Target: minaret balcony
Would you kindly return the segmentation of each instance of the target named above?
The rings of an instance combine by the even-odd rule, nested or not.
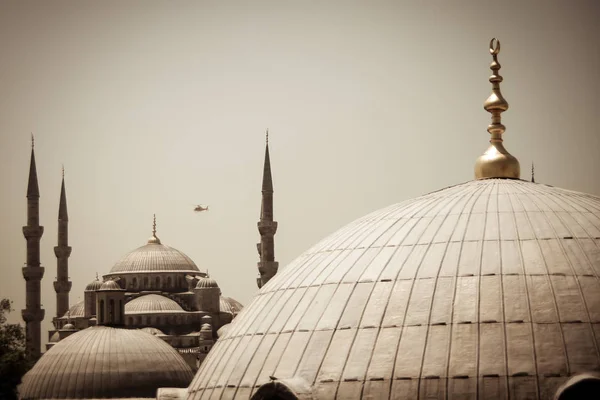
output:
[[[54,288],[56,293],[67,293],[71,290],[72,284],[72,282],[68,281],[55,281],[54,283],[53,281]]]
[[[36,266],[26,266],[22,268],[23,276],[26,281],[40,281],[42,278],[44,274],[44,267]]]
[[[44,226],[23,226],[23,233],[25,237],[27,240],[31,238],[40,238],[43,234],[44,230]]]
[[[36,309],[23,309],[22,312],[22,317],[25,322],[38,322],[43,320],[45,315],[45,310],[41,309],[42,308],[38,308]]]
[[[262,235],[266,235],[270,234],[273,235],[276,233],[278,224],[276,221],[263,221],[258,221],[257,225],[259,232]]]
[[[54,249],[55,256],[58,258],[68,258],[70,255],[72,250],[71,246],[55,246]]]

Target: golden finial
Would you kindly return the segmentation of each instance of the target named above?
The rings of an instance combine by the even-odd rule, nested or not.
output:
[[[475,167],[475,179],[498,178],[507,178],[520,179],[520,166],[518,160],[513,156],[504,148],[502,136],[506,128],[501,122],[501,113],[507,110],[509,106],[501,93],[499,84],[503,81],[503,77],[499,73],[501,66],[497,58],[500,51],[500,42],[494,37],[490,42],[490,46],[489,50],[493,58],[490,67],[492,74],[489,79],[492,84],[492,93],[484,103],[484,109],[492,114],[491,123],[486,130],[491,134],[490,142],[490,146],[483,155],[477,159]]]
[[[153,214],[153,223],[152,236],[148,241],[149,244],[161,244],[160,240],[156,235],[156,216],[157,215]]]

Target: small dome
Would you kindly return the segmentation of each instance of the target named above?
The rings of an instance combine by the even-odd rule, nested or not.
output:
[[[231,326],[231,322],[220,327],[217,331],[217,337],[219,337],[219,338],[227,334],[227,333]]]
[[[220,312],[224,312],[229,313],[233,315],[236,315],[242,310],[243,306],[237,301],[231,298],[221,296],[220,299]]]
[[[157,294],[148,294],[136,298],[130,301],[125,304],[125,314],[152,313],[184,312],[181,306],[173,300]]]
[[[20,398],[24,400],[53,399],[90,399],[155,398],[157,389],[163,387],[187,387],[193,377],[191,369],[177,351],[161,339],[138,330],[120,329],[102,326],[88,328],[75,333],[51,347],[24,377],[20,390]]]
[[[98,279],[96,278],[95,280],[91,282],[85,287],[85,291],[95,291],[99,289],[102,285],[102,282]]]
[[[207,277],[204,277],[200,278],[196,286],[196,289],[209,288],[217,288],[219,287],[217,283],[213,278]]]
[[[125,273],[156,272],[180,272],[184,273],[195,272],[199,272],[198,268],[192,260],[186,255],[178,250],[163,244],[153,242],[140,247],[130,252],[117,262],[106,276],[117,275]]]
[[[107,290],[122,290],[122,289],[118,284],[118,283],[112,280],[110,280],[103,283],[98,290],[104,291]]]
[[[75,326],[73,324],[69,323],[65,324],[62,328],[62,330],[76,330]]]
[[[60,336],[58,332],[59,331],[55,331],[51,336],[49,340],[49,343],[56,343],[60,341]]]
[[[79,301],[70,307],[68,311],[61,317],[64,318],[72,318],[83,317],[84,315],[84,301]]]
[[[160,330],[156,328],[152,327],[147,327],[140,329],[140,330],[145,332],[156,336],[159,335],[164,335],[164,333]]]

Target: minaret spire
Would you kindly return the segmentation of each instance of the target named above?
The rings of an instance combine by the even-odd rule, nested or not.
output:
[[[476,179],[496,178],[507,178],[520,179],[520,166],[518,160],[513,156],[504,148],[502,136],[506,128],[501,122],[501,113],[507,110],[509,106],[507,102],[502,95],[500,89],[500,84],[504,79],[499,73],[501,66],[496,57],[500,51],[500,42],[494,38],[490,41],[490,52],[493,58],[490,68],[492,70],[492,74],[489,79],[492,84],[492,93],[484,103],[484,109],[492,114],[492,119],[490,124],[487,129],[491,136],[490,141],[490,146],[483,155],[477,159],[475,167],[475,175]]]
[[[23,227],[23,233],[27,243],[27,250],[26,265],[21,269],[26,283],[26,308],[22,310],[22,317],[26,324],[26,352],[30,360],[37,360],[41,354],[41,321],[43,320],[45,313],[41,306],[41,293],[40,282],[44,274],[44,269],[40,263],[40,240],[44,230],[39,224],[39,191],[35,159],[34,146],[34,138],[32,133],[31,142],[32,148],[31,153],[30,166],[27,193],[27,225]]]
[[[531,174],[531,182],[534,183],[535,183],[534,168],[534,164],[532,161]]]
[[[258,263],[259,275],[257,282],[259,288],[266,284],[277,272],[279,263],[275,261],[274,248],[274,236],[277,230],[277,222],[273,220],[273,187],[270,160],[268,138],[268,128],[266,132],[265,155],[263,170],[262,191],[262,197],[260,219],[258,223],[258,229],[261,236],[261,241],[257,244],[260,260]]]
[[[58,216],[58,243],[54,248],[54,252],[57,259],[57,277],[54,283],[54,287],[56,294],[56,318],[64,316],[69,309],[69,293],[73,283],[69,281],[68,266],[68,259],[70,256],[72,248],[68,244],[68,216],[66,195],[64,173],[64,165],[62,171],[62,177]]]

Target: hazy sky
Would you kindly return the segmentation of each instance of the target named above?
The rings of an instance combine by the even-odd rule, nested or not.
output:
[[[277,222],[276,257],[282,268],[304,250],[352,220],[376,209],[473,178],[473,162],[487,148],[489,115],[481,106],[490,93],[488,42],[494,36],[501,40],[502,90],[511,107],[504,115],[506,148],[522,162],[522,178],[529,179],[531,161],[536,161],[536,181],[600,196],[600,96],[600,7],[596,1],[469,1],[355,2],[345,1],[142,1],[121,2],[7,1],[0,2],[0,181],[2,189],[0,248],[3,255],[0,295],[12,298],[17,311],[24,307],[25,285],[21,271],[25,258],[26,191],[31,131],[36,135],[36,153],[40,191],[42,238],[44,332],[55,313],[55,254],[61,163],[65,163],[72,252],[68,268],[72,281],[71,304],[83,298],[83,288],[97,273],[105,274],[122,255],[144,244],[151,233],[152,213],[156,213],[161,241],[184,252],[217,280],[224,294],[247,304],[256,290],[256,248],[265,129],[269,127]],[[194,214],[193,205],[210,204],[210,212]]]

